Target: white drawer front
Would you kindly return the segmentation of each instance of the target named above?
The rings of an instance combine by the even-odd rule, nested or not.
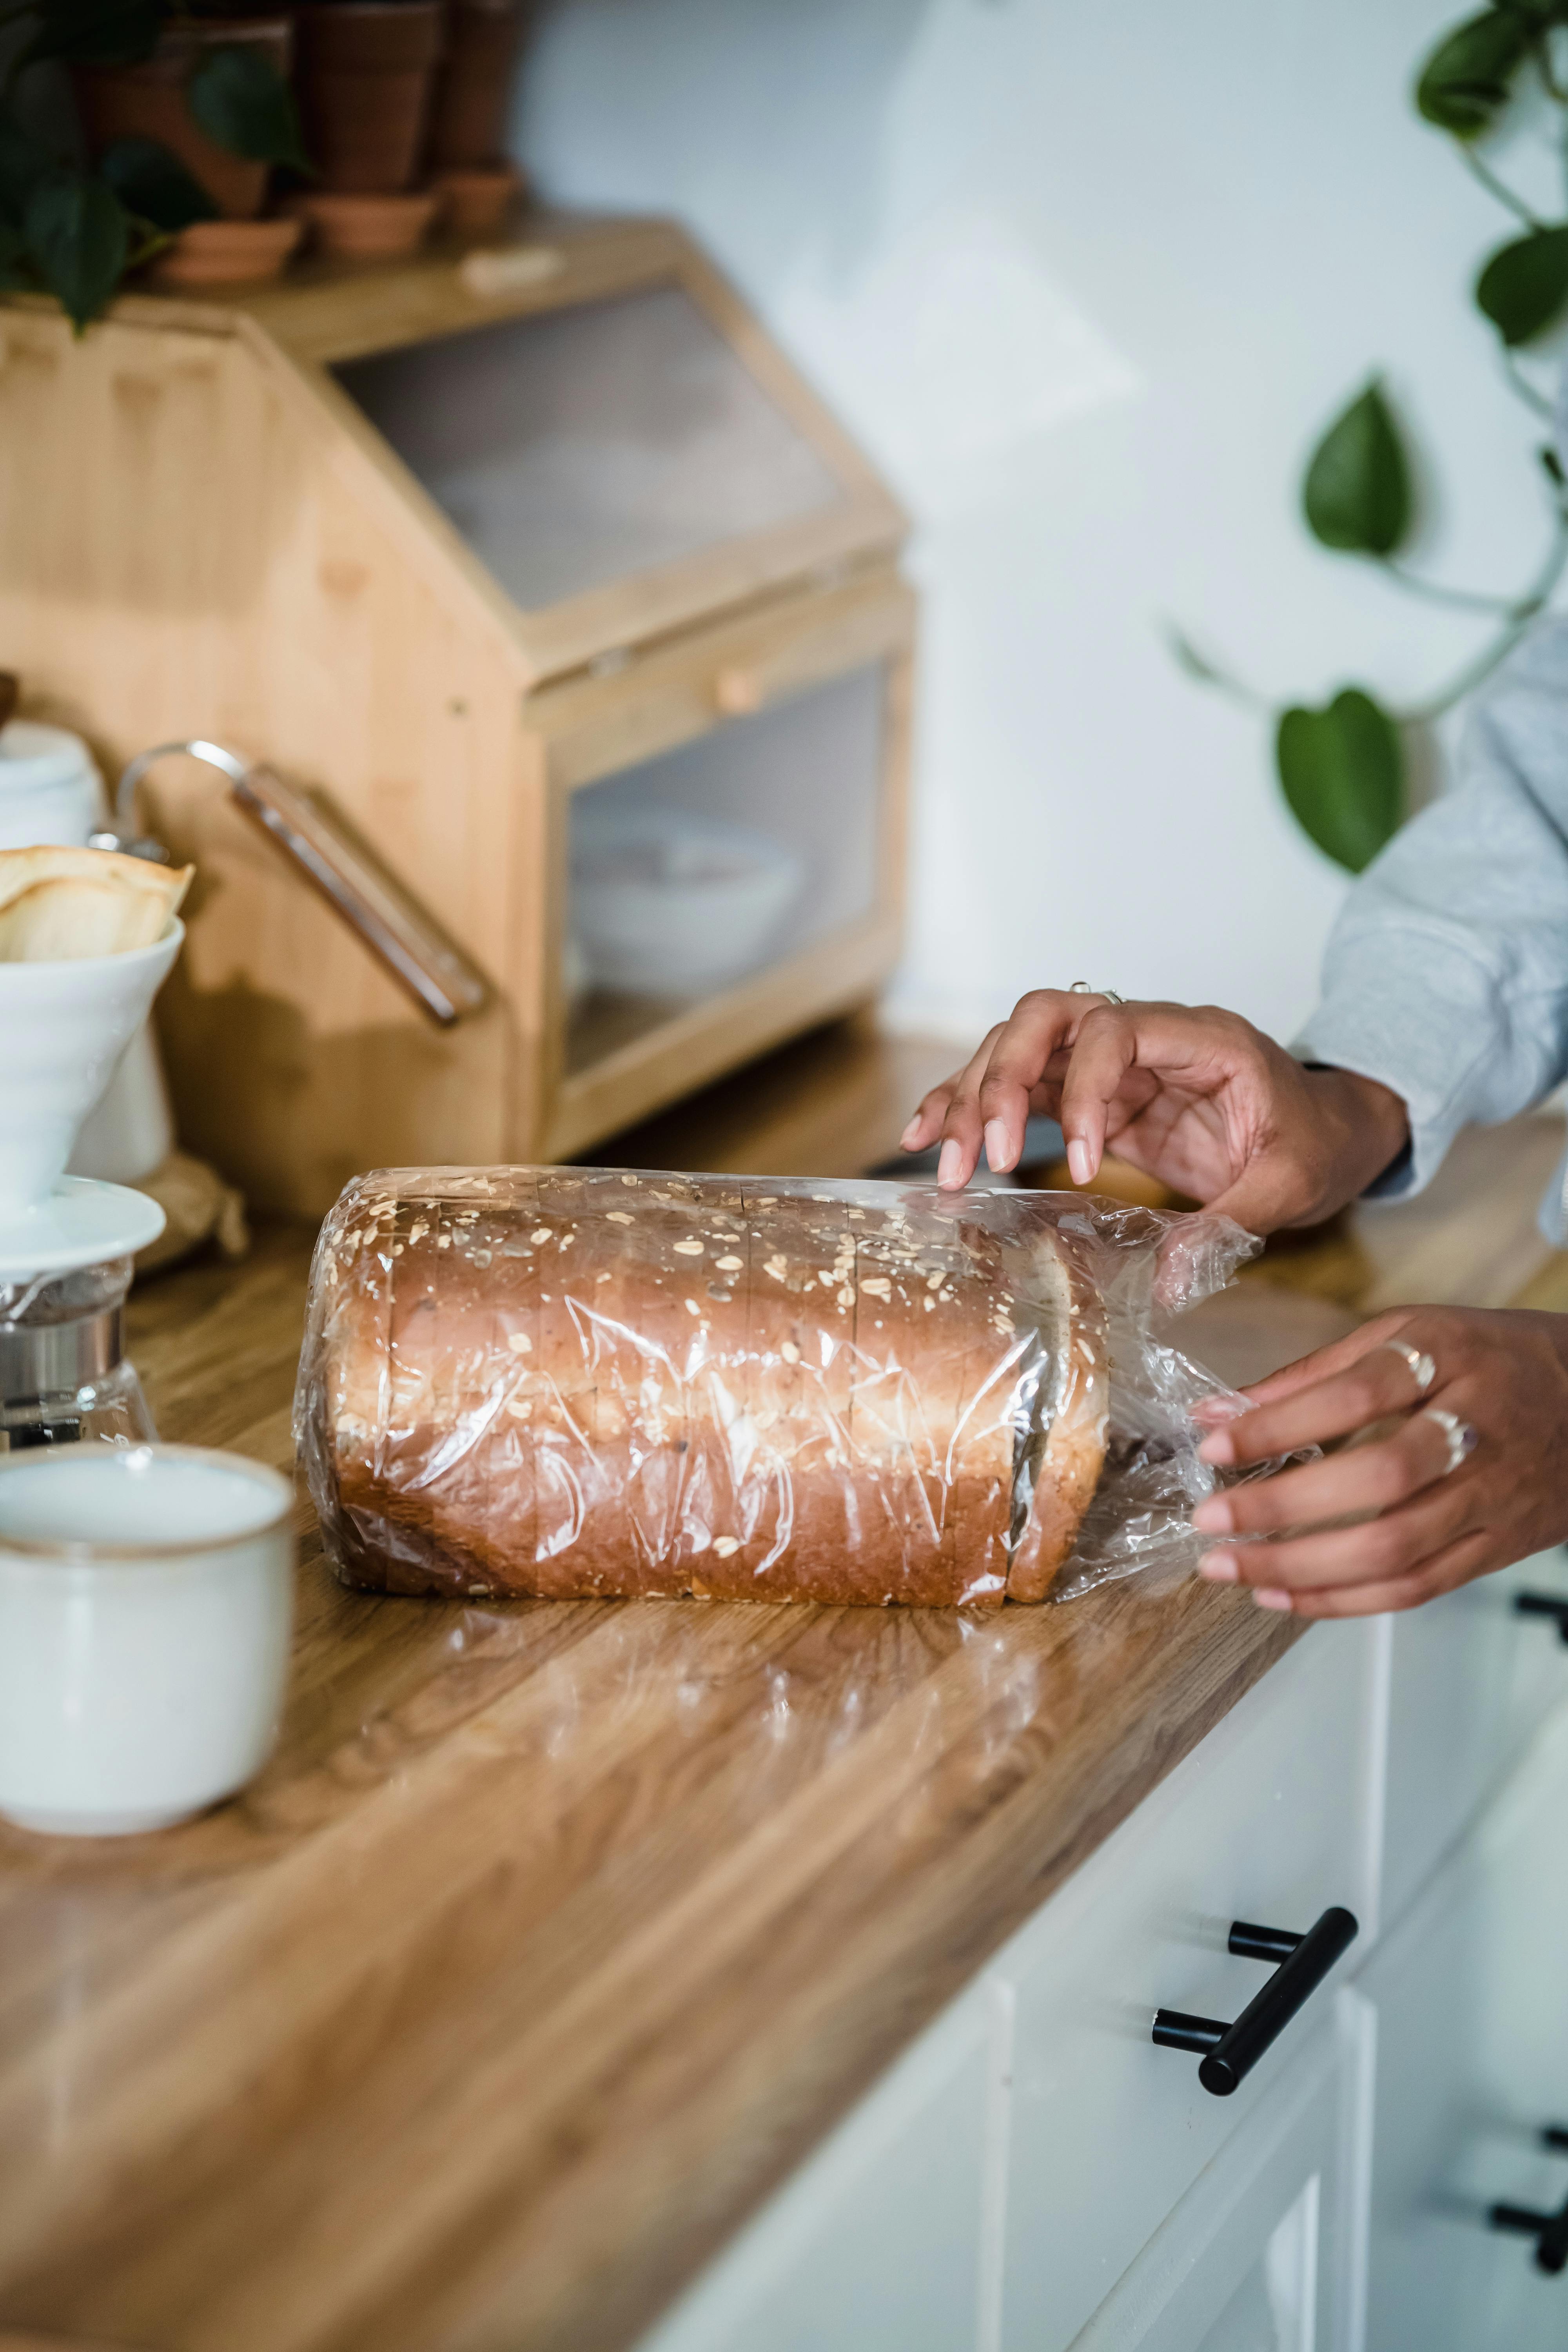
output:
[[[987,2126],[991,2118],[991,1998],[978,1984],[939,2018],[641,2344],[638,2352],[830,2352],[830,2347],[863,2347],[887,2352],[974,2352],[977,2338]]]
[[[1370,2058],[1370,2035],[1356,2031],[1352,2016],[1342,2032],[1322,2020],[1281,2073],[1273,2091],[1203,2171],[1075,2341],[1073,2352],[1342,2352],[1355,2337],[1358,2309],[1354,2200],[1359,2156],[1352,2130]]]
[[[1568,1596],[1568,1555],[1556,1549],[1392,1620],[1387,1787],[1383,1914],[1389,1926],[1396,1920],[1439,1859],[1522,1755],[1540,1722],[1568,1696],[1568,1650],[1550,1619],[1520,1616],[1513,1597],[1524,1589]]]
[[[1541,2127],[1568,2123],[1568,1707],[1550,1722],[1515,1777],[1380,1948],[1355,1988],[1377,2012],[1367,2352],[1558,2352],[1568,2340],[1568,2277],[1542,2274],[1526,2238],[1490,2231],[1485,2219],[1493,2201],[1552,2213],[1568,2198],[1568,2157],[1542,2146]]]
[[[1014,1988],[1016,2013],[1008,2137],[1000,2338],[1005,2352],[1055,2352],[1070,2342],[1201,2168],[1257,2105],[1332,2004],[1325,1986],[1230,2098],[1215,2098],[1199,2086],[1196,2058],[1152,2044],[1151,2018],[1159,2005],[1229,2021],[1267,1980],[1263,1964],[1230,1957],[1225,1944],[1233,1918],[1304,1931],[1329,1905],[1345,1905],[1369,1926],[1375,1878],[1373,1721],[1379,1643],[1371,1623],[1316,1627],[1236,1708],[999,1956],[988,1973]]]

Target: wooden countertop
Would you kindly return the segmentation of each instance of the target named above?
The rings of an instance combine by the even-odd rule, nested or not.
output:
[[[1124,1582],[1069,1605],[993,1615],[695,1604],[450,1604],[349,1594],[332,1581],[302,1506],[300,1629],[281,1748],[244,1799],[180,1830],[147,1839],[76,1843],[0,1831],[0,2324],[182,2352],[559,2352],[626,2345],[947,1999],[1288,1646],[1294,1630],[1232,1590]],[[133,1349],[165,1434],[286,1465],[307,1241],[278,1230],[237,1269],[205,1265],[149,1284],[134,1301]],[[1312,1302],[1248,1299],[1253,1349],[1275,1311],[1310,1345]]]

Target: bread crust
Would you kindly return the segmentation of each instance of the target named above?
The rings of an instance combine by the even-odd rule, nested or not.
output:
[[[1060,1386],[1052,1404],[1039,1472],[1035,1479],[1026,1520],[1014,1549],[1006,1587],[1008,1599],[1028,1602],[1041,1601],[1071,1554],[1078,1532],[1104,1469],[1110,1402],[1110,1355],[1108,1321],[1099,1290],[1090,1276],[1051,1229],[1048,1235],[1049,1258],[1059,1279],[1058,1317],[1067,1325],[1057,1349],[1061,1370]]]
[[[809,1195],[752,1180],[542,1169],[363,1179],[330,1221],[319,1259],[319,1402],[310,1449],[326,1472],[329,1530],[346,1580],[379,1590],[561,1596],[649,1595],[980,1606],[1041,1597],[1067,1555],[1104,1460],[1104,1322],[1091,1282],[1047,1221],[1019,1243],[1002,1241],[963,1204],[910,1209],[894,1187],[835,1186]],[[1020,1528],[1016,1474],[1031,1412],[1050,1417]]]

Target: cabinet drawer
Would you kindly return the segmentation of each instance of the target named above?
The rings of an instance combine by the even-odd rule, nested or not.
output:
[[[1438,1860],[1524,1753],[1537,1727],[1568,1695],[1568,1650],[1551,1618],[1519,1615],[1513,1602],[1522,1590],[1568,1596],[1568,1556],[1559,1548],[1390,1620],[1391,1657],[1383,1916],[1391,1925],[1402,1913]]]
[[[1325,1987],[1228,2099],[1201,2088],[1195,2057],[1152,2044],[1152,2014],[1158,2006],[1232,2020],[1265,1982],[1265,1965],[1229,1955],[1226,1940],[1233,1918],[1304,1931],[1329,1905],[1346,1905],[1367,1926],[1374,1890],[1373,1762],[1378,1635],[1371,1622],[1318,1626],[1307,1634],[1005,1949],[990,1970],[1016,2000],[1001,2312],[1004,2352],[1054,2352],[1069,2343],[1198,2173],[1243,2119],[1264,2100],[1332,2001]]]
[[[1525,1761],[1377,1952],[1355,1988],[1376,2011],[1376,2075],[1366,2352],[1558,2352],[1568,2337],[1568,2279],[1538,2270],[1529,2240],[1486,2227],[1494,2201],[1554,2213],[1568,2195],[1568,2157],[1542,2145],[1542,2126],[1568,2124],[1568,2002],[1563,1991],[1568,1944],[1568,1706],[1543,1728]]]
[[[1353,2015],[1342,2032],[1324,2019],[1283,2070],[1275,2087],[1190,2188],[1076,2340],[1072,2352],[1334,2352],[1354,2341],[1357,2305],[1353,2242],[1359,2158],[1352,2125],[1369,2071],[1371,2035],[1356,2032]]]
[[[977,2341],[986,2141],[992,2109],[992,1997],[982,1983],[973,1987],[937,2020],[640,2344],[639,2352],[827,2352],[827,2347],[860,2346],[899,2352],[973,2352]]]

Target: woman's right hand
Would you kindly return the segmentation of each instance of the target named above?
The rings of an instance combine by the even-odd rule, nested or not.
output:
[[[1308,1069],[1240,1016],[1218,1009],[1143,1002],[1120,1005],[1079,992],[1040,990],[1023,997],[1007,1022],[991,1031],[967,1066],[926,1096],[900,1139],[905,1150],[920,1150],[942,1139],[938,1183],[953,1190],[968,1182],[984,1151],[994,1173],[1016,1166],[1031,1111],[1059,1120],[1075,1183],[1090,1186],[1108,1144],[1131,1163],[1258,1234],[1320,1221],[1359,1193],[1395,1160],[1408,1135],[1405,1106],[1391,1088],[1347,1071]]]

